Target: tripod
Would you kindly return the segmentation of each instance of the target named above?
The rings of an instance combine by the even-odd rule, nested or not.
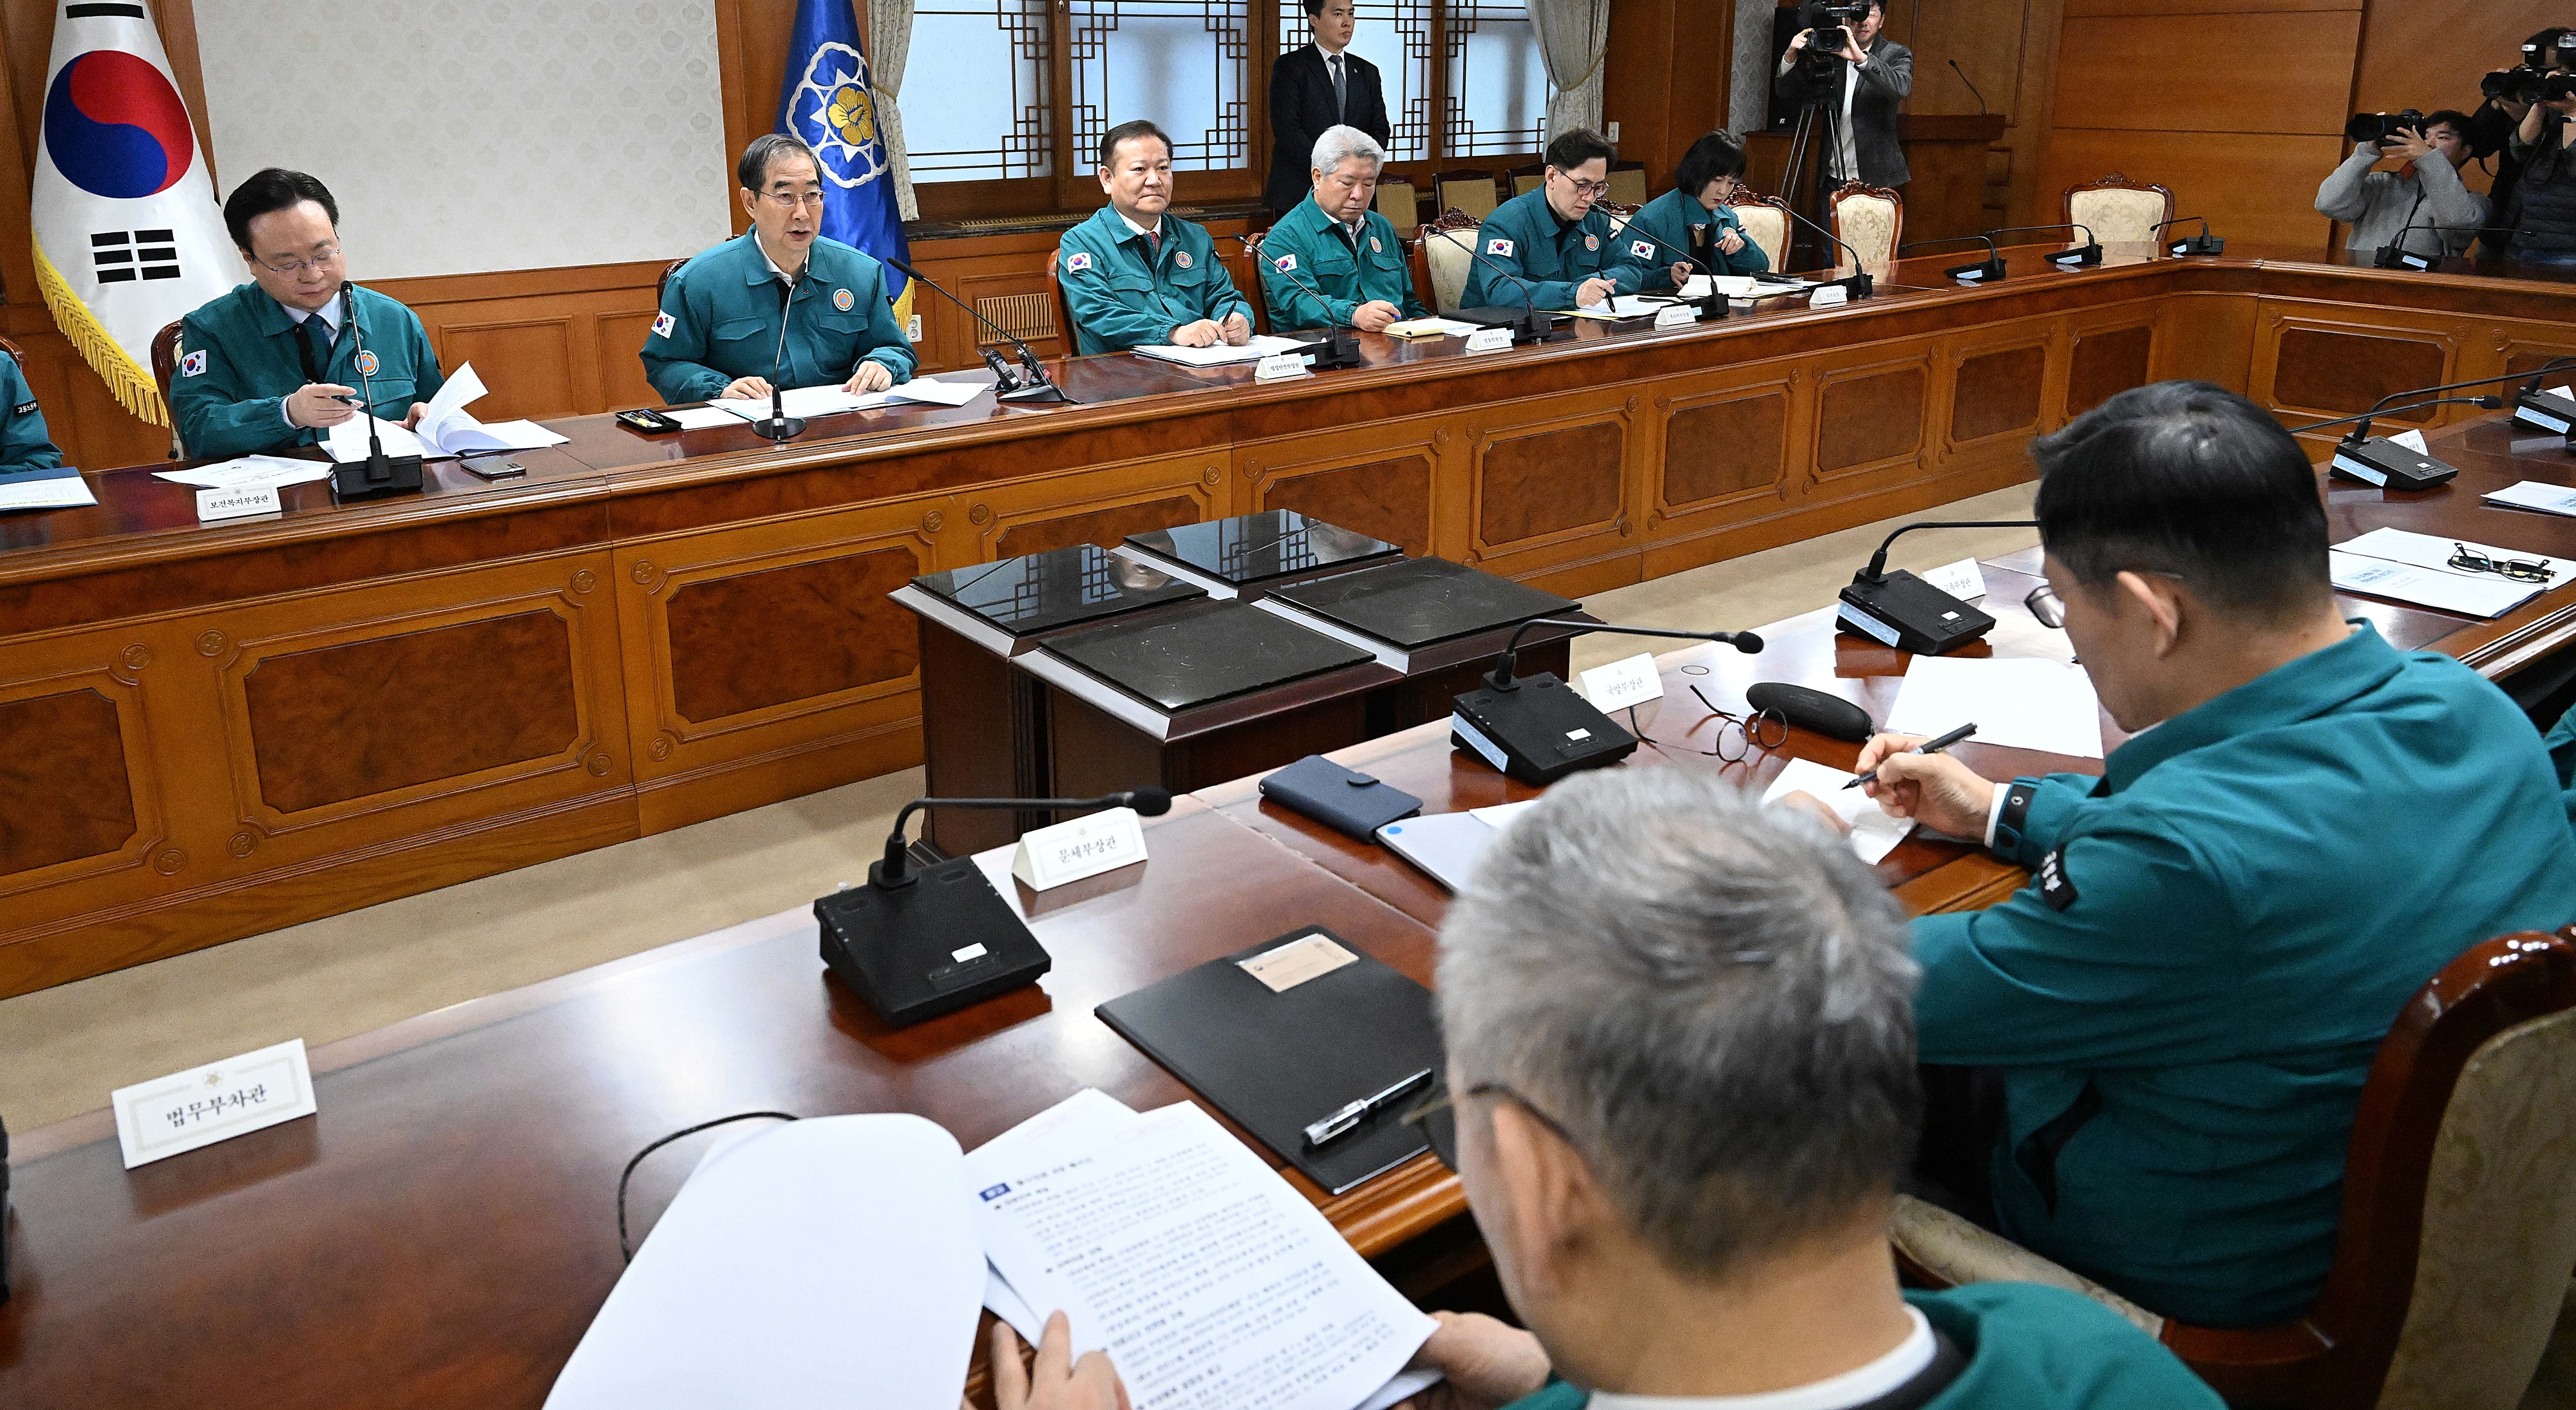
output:
[[[1818,225],[1831,229],[1831,211],[1827,187],[1834,160],[1832,154],[1840,150],[1842,135],[1841,95],[1847,62],[1837,59],[1831,67],[1832,79],[1816,81],[1816,92],[1803,103],[1795,122],[1781,187],[1784,200],[1807,204],[1809,217]],[[1815,269],[1834,268],[1833,251],[1817,241]],[[1794,253],[1801,239],[1794,229],[1789,234],[1792,256],[1784,262],[1783,274],[1797,267]]]

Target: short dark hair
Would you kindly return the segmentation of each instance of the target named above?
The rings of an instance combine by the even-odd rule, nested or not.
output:
[[[1676,170],[1675,184],[1685,195],[1696,198],[1710,182],[1723,177],[1741,177],[1747,168],[1746,156],[1740,141],[1731,133],[1721,130],[1707,134],[1696,140],[1686,152]]]
[[[1307,15],[1312,16],[1319,15],[1327,0],[1304,0],[1304,10]]]
[[[289,208],[309,200],[321,205],[335,232],[339,214],[333,195],[317,178],[302,172],[273,167],[259,171],[235,188],[225,203],[223,212],[229,235],[244,253],[253,253],[249,231],[250,222],[261,216]]]
[[[1577,127],[1567,131],[1550,140],[1545,153],[1546,163],[1562,171],[1570,171],[1596,158],[1615,163],[1617,150],[1608,140],[1590,129]]]
[[[808,143],[791,134],[767,133],[753,139],[747,146],[737,164],[737,175],[741,188],[755,192],[764,190],[770,166],[782,155],[799,155],[814,164],[818,180],[822,171],[819,159]]]
[[[2448,125],[2463,139],[2469,138],[2471,130],[2469,116],[2461,111],[2452,109],[2440,109],[2427,115],[2421,130],[2428,136],[2433,128]]]
[[[1115,161],[1116,150],[1121,143],[1150,136],[1162,142],[1169,156],[1173,150],[1173,141],[1166,132],[1150,120],[1138,119],[1123,123],[1109,129],[1102,137],[1098,151],[1098,167],[1105,169],[1111,167]]]
[[[2327,521],[2313,468],[2297,441],[2260,404],[2204,381],[2167,381],[2125,391],[2029,446],[2040,473],[2036,513],[2045,550],[2088,588],[2105,584],[2123,570],[2172,574],[2223,614],[2249,622],[2280,625],[2331,601]]]

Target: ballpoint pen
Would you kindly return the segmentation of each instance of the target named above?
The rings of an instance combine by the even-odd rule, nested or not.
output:
[[[1949,747],[1974,735],[1977,727],[1973,722],[1959,727],[1906,752],[1924,754],[1940,753]],[[1843,788],[1848,789],[1874,781],[1877,777],[1878,770],[1875,768],[1850,780]]]
[[[1368,1097],[1353,1101],[1306,1126],[1304,1130],[1309,1147],[1320,1147],[1355,1129],[1370,1115],[1382,1109],[1406,1093],[1429,1082],[1434,1075],[1433,1069],[1425,1068]]]

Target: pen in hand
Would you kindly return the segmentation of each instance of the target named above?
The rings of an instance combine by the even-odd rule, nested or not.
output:
[[[1977,726],[1973,723],[1968,723],[1904,752],[1922,754],[1937,754],[1969,738],[1976,733]],[[1874,768],[1869,771],[1857,776],[1844,786],[1845,790],[1875,781],[1879,771]]]

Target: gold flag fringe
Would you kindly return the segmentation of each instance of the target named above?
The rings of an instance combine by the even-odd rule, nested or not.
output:
[[[166,427],[171,423],[156,381],[148,368],[140,367],[96,319],[85,303],[71,289],[37,242],[33,250],[37,281],[45,302],[63,334],[103,380],[114,397],[127,411],[150,423]]]

